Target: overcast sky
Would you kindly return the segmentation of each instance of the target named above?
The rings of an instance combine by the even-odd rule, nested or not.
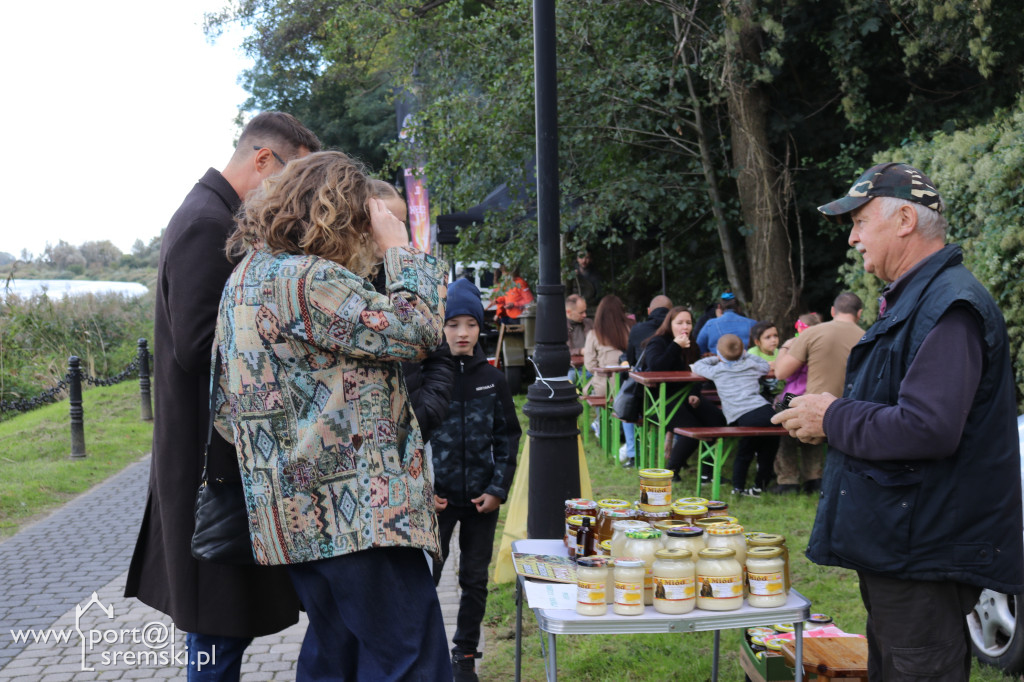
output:
[[[158,235],[187,192],[208,167],[222,168],[230,157],[236,132],[233,120],[247,93],[237,84],[239,73],[249,65],[240,52],[241,33],[226,34],[211,45],[202,32],[203,13],[218,9],[226,0],[172,0],[168,2],[141,2],[137,0],[57,0],[47,2],[21,1],[4,2],[0,35],[3,138],[0,169],[0,250],[19,256],[23,248],[37,255],[62,239],[73,244],[108,239],[126,253],[138,237],[146,242]]]

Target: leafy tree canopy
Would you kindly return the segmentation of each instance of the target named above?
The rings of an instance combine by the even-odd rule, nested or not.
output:
[[[680,301],[704,302],[727,286],[722,230],[740,243],[763,227],[750,223],[736,179],[743,170],[731,159],[736,128],[730,126],[728,96],[743,87],[764,93],[753,140],[766,151],[782,184],[771,189],[783,198],[783,218],[792,248],[793,286],[804,308],[825,308],[838,287],[836,273],[845,256],[845,236],[819,219],[814,207],[842,193],[876,153],[937,129],[951,133],[986,119],[996,108],[1010,105],[1021,84],[1024,15],[1013,0],[849,0],[841,4],[807,0],[722,0],[718,3],[664,0],[565,0],[557,4],[560,167],[566,267],[575,248],[589,244],[606,279],[634,306],[645,302],[667,272],[668,293]],[[207,19],[211,35],[226,23],[238,21],[250,32],[245,46],[257,65],[244,76],[252,97],[245,108],[281,108],[301,116],[329,145],[342,148],[380,168],[423,163],[435,213],[466,209],[504,181],[520,204],[466,232],[454,255],[463,260],[496,259],[532,272],[536,250],[530,174],[534,150],[532,19],[529,4],[517,0],[469,1],[244,0]],[[404,89],[413,92],[421,105],[413,122],[417,153],[395,140],[392,100]],[[747,273],[743,286],[758,287]],[[742,248],[734,258],[746,266]]]

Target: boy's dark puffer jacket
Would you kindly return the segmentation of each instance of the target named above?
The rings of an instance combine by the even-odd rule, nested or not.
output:
[[[446,419],[433,433],[431,441],[435,480],[435,493],[454,505],[471,506],[473,499],[487,492],[505,501],[514,475],[521,431],[510,391],[502,372],[488,364],[481,347],[477,345],[472,356],[455,356],[455,386]]]

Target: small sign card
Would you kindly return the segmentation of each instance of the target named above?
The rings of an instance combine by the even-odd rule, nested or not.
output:
[[[516,572],[524,577],[563,583],[576,583],[576,566],[574,560],[566,556],[522,553],[513,552],[512,556]]]

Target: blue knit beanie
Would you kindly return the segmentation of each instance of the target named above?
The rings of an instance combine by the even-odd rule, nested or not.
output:
[[[447,300],[445,317],[446,321],[458,315],[469,315],[475,318],[478,324],[483,328],[483,317],[484,313],[480,292],[471,280],[464,278],[460,278],[448,286]]]

